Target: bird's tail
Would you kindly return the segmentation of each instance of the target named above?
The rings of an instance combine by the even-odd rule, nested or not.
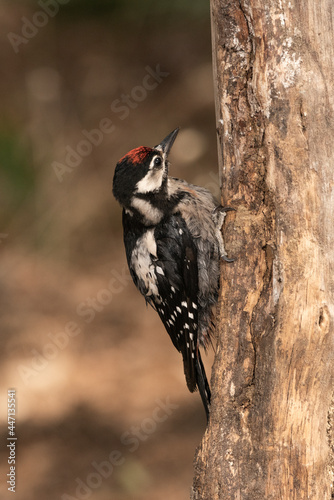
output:
[[[205,410],[207,418],[207,421],[209,421],[210,410],[211,394],[210,388],[209,384],[207,380],[206,374],[199,349],[197,353],[196,366],[196,380],[197,384],[201,397]]]

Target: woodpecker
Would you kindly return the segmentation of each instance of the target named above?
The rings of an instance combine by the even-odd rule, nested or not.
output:
[[[208,420],[211,394],[199,348],[201,346],[206,350],[211,342],[214,308],[218,298],[220,266],[220,259],[231,262],[226,253],[221,228],[227,211],[232,209],[219,206],[208,189],[190,184],[183,180],[168,175],[169,165],[168,156],[179,131],[178,127],[155,147],[139,147],[130,151],[120,159],[116,166],[113,181],[113,195],[123,208],[122,216],[125,250],[130,273],[135,284],[147,302],[157,312],[175,347],[182,354],[185,377],[189,391],[194,392],[198,387]]]

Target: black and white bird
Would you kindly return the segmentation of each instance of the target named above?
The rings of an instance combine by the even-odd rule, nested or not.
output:
[[[208,347],[213,326],[213,308],[217,302],[219,289],[220,259],[231,261],[226,255],[221,229],[227,211],[232,209],[218,206],[212,195],[207,189],[193,185],[168,175],[168,155],[179,131],[178,127],[156,147],[139,147],[132,150],[119,160],[116,167],[113,182],[113,194],[123,208],[124,241],[128,265],[133,281],[146,300],[158,313],[175,347],[182,354],[185,374],[188,389],[193,393],[198,387],[205,409],[208,419],[211,393],[198,346]]]

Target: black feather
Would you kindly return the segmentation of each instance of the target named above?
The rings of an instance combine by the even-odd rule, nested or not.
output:
[[[169,216],[152,228],[143,228],[140,224],[136,223],[134,217],[123,212],[124,239],[129,267],[134,282],[147,301],[158,313],[176,349],[182,354],[185,376],[188,388],[192,393],[198,386],[207,415],[209,410],[210,398],[210,390],[201,358],[198,348],[198,274],[197,249],[187,226],[182,217],[178,214]],[[155,294],[148,290],[147,281],[134,272],[132,259],[138,239],[148,230],[153,231],[156,248],[156,255],[149,254],[151,270],[150,274],[152,282],[159,292]]]

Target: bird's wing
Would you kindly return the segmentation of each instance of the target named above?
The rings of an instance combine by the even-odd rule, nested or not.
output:
[[[182,354],[184,366],[184,370],[188,388],[192,392],[196,389],[197,381],[196,370],[197,348],[198,316],[198,281],[197,250],[190,233],[184,221],[180,215],[174,215],[155,228],[154,235],[157,247],[157,253],[156,258],[153,262],[159,296],[152,296],[153,303],[174,345]]]

